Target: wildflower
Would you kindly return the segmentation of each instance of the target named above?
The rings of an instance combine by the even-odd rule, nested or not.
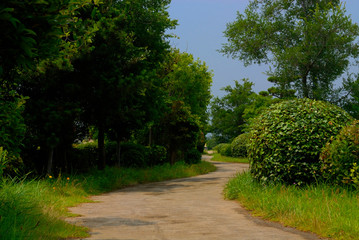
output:
[[[53,187],[53,190],[57,189],[55,188],[57,187]]]
[[[67,178],[68,182],[70,179],[68,176]]]
[[[49,177],[50,179],[53,178],[50,174]]]

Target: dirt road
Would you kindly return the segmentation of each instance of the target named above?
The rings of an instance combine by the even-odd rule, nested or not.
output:
[[[224,200],[222,192],[225,184],[236,172],[249,168],[247,164],[213,163],[218,167],[217,171],[209,174],[195,177],[141,185],[120,190],[91,198],[100,203],[87,203],[71,209],[71,211],[82,215],[81,217],[69,219],[69,221],[84,225],[90,228],[91,239],[99,239],[103,240],[114,239],[127,240],[131,239],[150,240],[205,240],[270,239],[286,239],[290,240],[301,239],[318,239],[316,236],[289,228],[283,227],[279,224],[271,223],[252,217],[235,201]]]

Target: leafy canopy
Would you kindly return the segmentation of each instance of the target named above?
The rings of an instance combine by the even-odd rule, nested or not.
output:
[[[345,7],[339,1],[319,0],[280,0],[276,1],[264,0],[252,0],[243,14],[238,13],[236,21],[228,24],[224,33],[229,42],[223,45],[221,52],[235,59],[243,61],[245,65],[254,64],[269,63],[274,67],[267,72],[270,81],[274,83],[284,97],[290,89],[296,90],[298,96],[316,99],[329,99],[333,83],[348,67],[350,58],[358,56],[358,46],[356,39],[359,34],[359,26],[351,21],[350,16],[346,15]]]

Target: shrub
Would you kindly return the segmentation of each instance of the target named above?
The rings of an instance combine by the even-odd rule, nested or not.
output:
[[[249,133],[243,133],[234,139],[231,144],[231,148],[232,156],[235,157],[247,157],[247,148],[249,137]]]
[[[225,144],[226,143],[221,143],[212,148],[215,150],[216,150],[219,154],[222,148]]]
[[[187,151],[185,155],[185,163],[190,164],[196,164],[200,162],[201,160],[202,155],[201,152],[200,152],[196,149],[191,149]]]
[[[71,151],[69,155],[70,160],[72,168],[77,170],[81,172],[88,171],[88,170],[97,166],[98,151],[97,142],[88,142],[86,143],[82,143],[75,146],[74,147]]]
[[[147,162],[145,161],[147,156],[147,151],[146,147],[142,145],[129,142],[127,142],[121,144],[121,166],[126,167],[134,167],[138,168],[139,167],[143,167],[147,166]]]
[[[250,142],[248,150],[251,167],[251,172],[255,179],[265,182],[283,182],[289,184],[298,184],[311,183],[320,176],[320,165],[319,156],[323,147],[330,138],[337,135],[343,126],[349,123],[353,119],[345,111],[338,107],[325,102],[306,99],[298,99],[279,103],[271,106],[268,110],[258,117],[252,127]]]
[[[232,156],[231,144],[229,142],[228,144],[224,144],[221,149],[220,154],[224,156]]]
[[[231,148],[231,144],[227,143],[220,143],[222,144],[218,144],[215,148],[214,146],[214,150],[215,150],[219,153],[224,156],[230,156],[232,155]]]
[[[167,162],[167,151],[165,147],[163,146],[158,145],[154,145],[150,147],[147,147],[148,157],[147,155],[148,160],[147,158],[148,165],[153,166],[157,165],[161,165]]]
[[[359,121],[355,120],[350,126],[344,127],[332,142],[328,142],[322,152],[320,158],[322,165],[322,169],[323,177],[330,182],[339,185],[349,185],[358,188],[359,186]]]

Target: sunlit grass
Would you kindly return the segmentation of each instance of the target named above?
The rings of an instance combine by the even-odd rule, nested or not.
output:
[[[215,152],[215,153],[212,154],[213,158],[210,160],[215,161],[223,162],[236,163],[249,163],[248,158],[241,158],[231,157],[223,156],[220,154]]]
[[[295,227],[301,230],[314,232],[323,237],[335,239],[359,239],[359,192],[355,191],[351,191],[341,188],[333,187],[326,185],[314,185],[301,188],[294,186],[287,186],[279,185],[265,186],[258,184],[251,176],[248,172],[239,174],[234,178],[230,180],[226,186],[225,193],[226,198],[231,199],[238,199],[244,207],[252,211],[253,214],[270,220],[277,221],[289,226]]]
[[[32,239],[40,240],[63,239],[73,237],[81,238],[88,236],[87,229],[69,224],[64,221],[64,218],[73,215],[68,212],[68,207],[77,205],[82,202],[89,202],[87,197],[93,194],[99,194],[124,187],[142,183],[152,182],[193,176],[210,172],[215,170],[214,166],[206,161],[201,163],[192,165],[187,165],[183,163],[178,163],[172,166],[168,164],[145,169],[131,169],[107,168],[104,170],[95,170],[87,174],[72,176],[49,176],[44,179],[33,180],[19,179],[2,179],[0,186],[0,240],[7,240]]]

